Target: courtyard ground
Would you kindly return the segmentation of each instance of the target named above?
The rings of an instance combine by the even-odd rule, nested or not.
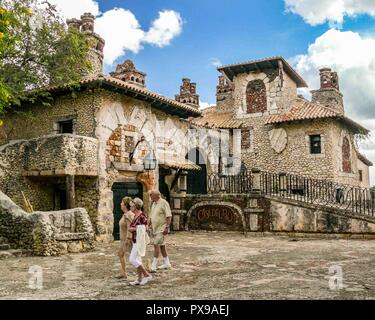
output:
[[[173,233],[169,238],[169,251],[173,269],[168,271],[158,271],[150,283],[142,287],[131,287],[128,282],[135,279],[135,268],[129,267],[129,281],[115,279],[119,269],[119,262],[116,253],[118,243],[98,244],[94,251],[57,257],[23,257],[0,260],[0,299],[187,299],[369,299],[375,299],[375,240],[292,238],[285,236],[268,235],[264,236],[249,234],[246,239],[242,234],[233,232],[208,232],[201,231]],[[146,258],[151,259],[151,245]],[[342,271],[342,280],[335,281]]]

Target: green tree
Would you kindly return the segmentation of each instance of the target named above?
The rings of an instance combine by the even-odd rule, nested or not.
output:
[[[41,0],[0,0],[0,115],[15,106],[19,106],[24,101],[34,101],[37,95],[48,96],[46,92],[42,93],[45,87],[65,84],[74,85],[81,77],[83,71],[92,68],[88,58],[89,43],[84,34],[73,28],[68,28],[53,6],[46,1],[41,4]]]

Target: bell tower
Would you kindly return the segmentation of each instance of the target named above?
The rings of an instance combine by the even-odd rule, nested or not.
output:
[[[199,95],[197,95],[196,90],[196,83],[191,83],[191,80],[187,78],[183,78],[182,80],[182,84],[180,87],[180,94],[175,96],[175,100],[179,102],[187,104],[193,107],[198,109],[199,107]]]
[[[104,56],[103,52],[105,43],[104,39],[94,32],[95,16],[90,13],[84,13],[81,17],[81,19],[68,19],[67,24],[69,29],[73,28],[85,34],[88,40],[90,49],[88,54],[88,58],[92,66],[92,70],[83,72],[83,77],[96,76],[103,73],[103,60]]]
[[[118,79],[138,86],[144,88],[145,86],[145,82],[146,74],[137,70],[134,64],[131,60],[127,60],[122,64],[117,65],[116,70],[115,72],[110,73],[111,76]]]
[[[217,111],[232,111],[233,109],[233,96],[234,86],[232,82],[227,78],[223,75],[222,75],[220,76],[219,77],[219,82],[216,88],[216,101]]]
[[[323,105],[330,108],[335,111],[343,115],[344,115],[343,96],[340,91],[339,86],[339,80],[337,72],[332,71],[330,68],[321,68],[320,71],[320,89],[311,91],[312,95],[312,102],[318,102]]]

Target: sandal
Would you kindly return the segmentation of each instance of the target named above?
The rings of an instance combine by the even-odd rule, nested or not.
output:
[[[118,279],[127,279],[127,275],[119,275],[114,278]]]

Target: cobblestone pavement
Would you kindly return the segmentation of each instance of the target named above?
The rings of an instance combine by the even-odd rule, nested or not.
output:
[[[241,233],[223,232],[182,232],[169,235],[169,251],[173,269],[168,271],[158,271],[150,283],[142,287],[131,287],[128,282],[135,279],[135,268],[129,267],[129,280],[115,280],[119,267],[119,262],[116,253],[118,243],[106,244],[98,244],[94,251],[81,254],[72,254],[60,257],[25,257],[0,260],[0,299],[252,299],[375,299],[375,240],[314,239],[310,238],[294,239],[284,236],[269,236],[249,235],[246,239]],[[329,282],[335,289],[341,282],[334,282],[332,276],[340,276],[340,267],[343,273],[342,288],[337,290],[330,289]],[[38,270],[42,270],[43,280],[35,282],[31,281]],[[152,246],[146,258],[150,260]],[[31,282],[33,289],[29,288],[29,280]]]

